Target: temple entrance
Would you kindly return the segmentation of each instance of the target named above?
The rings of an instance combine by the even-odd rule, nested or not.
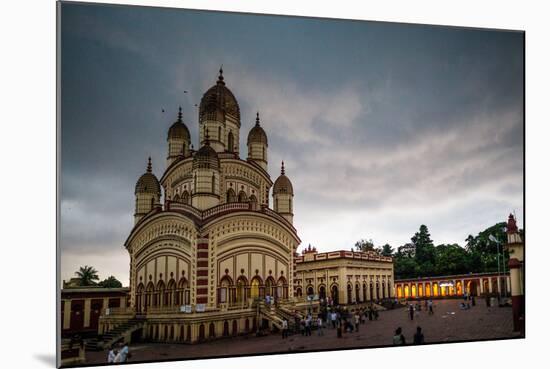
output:
[[[338,305],[339,303],[338,289],[337,285],[333,285],[331,289],[331,298],[333,302],[334,305]]]

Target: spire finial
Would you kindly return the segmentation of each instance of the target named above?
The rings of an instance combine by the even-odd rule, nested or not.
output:
[[[281,175],[284,175],[285,174],[284,161],[282,161],[281,170]]]
[[[223,69],[223,63],[220,67],[219,71],[218,82],[219,83],[224,84]]]
[[[183,107],[179,106],[178,119],[177,121],[180,123],[182,123],[182,108]]]
[[[260,124],[259,112],[258,110],[256,117],[256,126],[259,126]]]
[[[152,165],[151,158],[149,155],[147,167],[147,172],[150,173],[152,172]]]

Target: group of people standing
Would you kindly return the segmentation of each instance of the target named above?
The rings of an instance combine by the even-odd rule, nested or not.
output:
[[[421,310],[422,312],[422,304],[418,301],[413,304],[414,303],[407,303],[407,310],[409,317],[411,321],[416,317],[418,318],[420,315]],[[433,300],[429,299],[424,301],[424,307],[425,311],[427,311],[429,315],[433,315],[434,313],[434,305]]]
[[[407,345],[405,337],[402,332],[402,328],[398,327],[395,332],[395,333],[393,337],[393,345]],[[418,345],[426,343],[425,342],[424,335],[420,326],[417,326],[416,331],[416,332],[413,336],[413,337],[412,341],[414,345]]]

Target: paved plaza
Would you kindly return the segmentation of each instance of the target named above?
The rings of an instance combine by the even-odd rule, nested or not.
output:
[[[442,300],[434,301],[434,314],[430,316],[425,310],[421,311],[420,316],[411,321],[405,308],[401,308],[381,312],[378,321],[368,321],[360,326],[359,332],[345,333],[342,338],[337,338],[336,329],[324,328],[324,336],[318,336],[316,330],[308,338],[297,333],[283,340],[278,333],[262,337],[251,336],[225,339],[195,345],[177,344],[140,344],[130,345],[131,361],[149,361],[173,359],[206,358],[234,355],[250,355],[266,353],[278,353],[345,348],[361,348],[391,345],[394,331],[397,327],[402,327],[407,343],[411,343],[417,326],[422,326],[426,343],[451,342],[470,340],[512,338],[521,336],[512,331],[512,309],[508,307],[486,307],[483,299],[477,299],[478,304],[469,310],[459,310],[460,300]],[[86,352],[86,364],[106,363],[107,352]]]

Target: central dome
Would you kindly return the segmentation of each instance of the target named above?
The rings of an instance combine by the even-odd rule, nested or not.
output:
[[[214,115],[219,111],[225,114],[229,114],[235,117],[240,126],[240,109],[236,99],[232,92],[225,85],[223,74],[223,70],[220,68],[218,80],[215,85],[206,91],[201,100],[199,110],[199,118],[201,121],[209,118],[210,114]]]

